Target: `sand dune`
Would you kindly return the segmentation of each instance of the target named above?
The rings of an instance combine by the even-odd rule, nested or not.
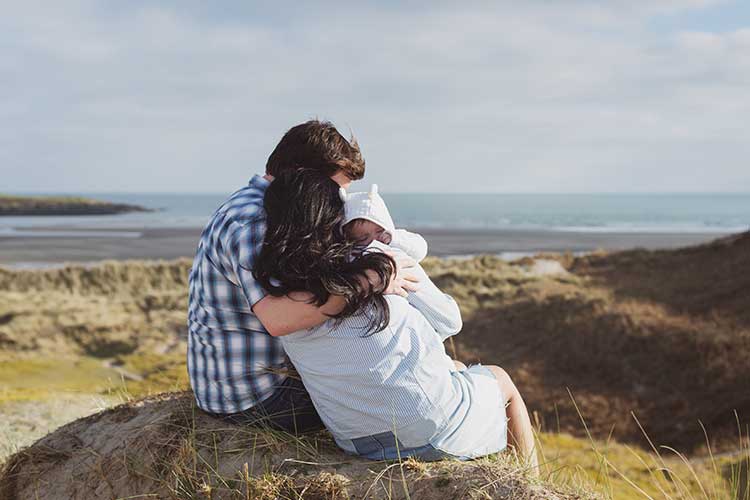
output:
[[[746,420],[750,411],[747,387],[750,370],[750,284],[750,232],[704,245],[676,250],[653,251],[639,250],[579,257],[551,256],[569,272],[540,272],[540,259],[526,259],[511,264],[490,256],[461,260],[428,259],[424,265],[438,285],[457,299],[465,318],[465,328],[448,347],[465,360],[497,363],[509,369],[547,428],[582,434],[581,419],[572,406],[567,390],[571,391],[595,434],[643,444],[641,433],[630,414],[633,410],[652,437],[660,442],[691,449],[704,442],[697,420],[702,420],[717,443],[736,441],[734,409]],[[184,346],[188,259],[173,261],[108,262],[89,268],[77,266],[39,271],[0,271],[0,355],[80,354],[104,358],[135,353],[178,353]]]
[[[750,271],[750,232],[702,245],[674,250],[599,253],[581,257],[551,254],[510,263],[488,256],[462,260],[427,259],[424,265],[437,284],[457,299],[465,319],[464,330],[446,348],[463,360],[501,364],[513,375],[535,416],[546,430],[586,436],[582,415],[594,437],[647,445],[631,411],[656,443],[673,445],[684,451],[702,454],[705,439],[698,420],[704,423],[715,451],[737,449],[737,426],[747,426],[750,412],[747,385],[750,375]],[[0,270],[0,358],[10,372],[33,361],[56,358],[98,360],[143,379],[129,386],[137,396],[178,380],[184,385],[185,316],[189,260],[107,262],[91,267],[76,266],[36,271]],[[75,454],[45,456],[33,451],[31,460],[18,455],[8,463],[24,467],[55,467]],[[141,404],[106,415],[115,422],[129,415],[154,416]],[[310,470],[309,482],[280,479],[290,489],[317,482],[323,469]],[[2,396],[13,400],[40,388],[27,385]],[[66,428],[82,432],[99,420],[93,417]],[[38,450],[63,438],[56,433],[29,449]],[[352,479],[365,469],[346,477],[356,492],[364,482]],[[473,485],[478,468],[460,476]],[[179,403],[154,403],[156,415],[161,407]],[[439,467],[426,475],[433,479],[441,474]],[[578,406],[572,404],[568,389]]]

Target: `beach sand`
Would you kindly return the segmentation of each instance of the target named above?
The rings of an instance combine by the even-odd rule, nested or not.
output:
[[[124,229],[120,228],[77,228],[73,231],[59,228],[34,228],[0,236],[0,265],[23,267],[38,267],[65,262],[90,262],[106,259],[168,259],[193,256],[201,231],[197,228]],[[541,252],[587,252],[599,249],[608,250],[619,250],[635,248],[657,249],[682,247],[707,242],[724,234],[718,233],[640,233],[584,232],[541,230],[490,230],[422,229],[416,228],[427,240],[430,246],[430,255],[442,257],[484,254],[498,254],[508,258]]]

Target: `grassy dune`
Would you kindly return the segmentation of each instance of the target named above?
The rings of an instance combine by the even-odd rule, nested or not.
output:
[[[465,325],[455,344],[461,359],[498,363],[510,371],[545,429],[583,435],[579,413],[571,399],[570,390],[594,437],[610,437],[645,447],[646,443],[632,411],[655,442],[671,445],[685,451],[705,451],[705,440],[699,420],[705,424],[715,449],[731,449],[737,445],[736,410],[744,428],[750,421],[750,363],[750,271],[750,232],[702,246],[670,251],[633,251],[576,258],[555,256],[570,273],[538,278],[522,271],[530,262],[509,265],[489,256],[460,262],[431,261],[429,270],[438,285],[456,298],[464,311]]]
[[[556,255],[509,264],[491,256],[458,261],[429,259],[423,264],[439,286],[456,298],[464,313],[465,330],[446,347],[463,360],[502,364],[511,373],[525,397],[540,430],[540,447],[544,455],[543,477],[582,496],[592,489],[610,498],[746,498],[748,433],[750,364],[750,272],[750,233],[699,247],[661,252],[633,251],[576,258]],[[184,362],[186,290],[189,261],[106,263],[90,268],[77,266],[41,271],[0,271],[0,416],[0,441],[8,435],[0,454],[7,454],[65,422],[39,413],[34,431],[21,424],[32,408],[67,408],[70,419],[116,403],[159,392],[187,388]],[[558,272],[539,272],[539,264],[558,262]],[[690,456],[689,460],[659,445],[670,445]],[[497,474],[510,474],[513,468],[499,468]],[[653,450],[645,434],[657,445]]]
[[[35,356],[50,354],[88,355],[103,358],[134,353],[164,353],[180,351],[186,340],[185,313],[187,301],[187,279],[189,263],[185,260],[170,262],[107,262],[91,268],[76,266],[44,271],[11,271],[0,268],[0,287],[2,298],[0,305],[0,355],[23,356],[27,354]]]

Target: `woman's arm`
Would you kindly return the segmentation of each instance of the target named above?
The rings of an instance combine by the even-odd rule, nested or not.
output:
[[[391,239],[390,246],[403,250],[406,254],[418,262],[420,262],[427,256],[428,250],[428,245],[425,239],[419,234],[410,232],[403,229],[396,229],[393,234]]]
[[[436,331],[443,340],[459,332],[462,327],[461,313],[454,299],[440,290],[430,279],[420,264],[415,263],[414,267],[408,269],[418,282],[418,288],[413,289],[405,296],[410,305],[419,311]],[[382,251],[387,253],[397,262],[408,255],[399,248],[388,246],[376,240],[368,246],[368,251]]]
[[[429,278],[421,266],[417,265],[412,271],[419,279],[420,286],[418,290],[410,292],[407,297],[408,302],[422,314],[436,331],[442,340],[444,340],[460,331],[462,327],[462,319],[458,305],[452,297],[442,292]]]

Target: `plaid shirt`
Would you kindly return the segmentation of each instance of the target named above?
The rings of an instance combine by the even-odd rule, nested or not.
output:
[[[270,335],[250,308],[267,294],[252,276],[253,261],[262,247],[267,222],[262,202],[269,181],[257,175],[252,178],[247,186],[237,191],[215,212],[202,234],[189,278],[188,346],[187,358],[190,381],[199,407],[212,413],[227,414],[245,410],[270,396],[285,378],[281,371],[285,364],[285,356],[280,340]]]

